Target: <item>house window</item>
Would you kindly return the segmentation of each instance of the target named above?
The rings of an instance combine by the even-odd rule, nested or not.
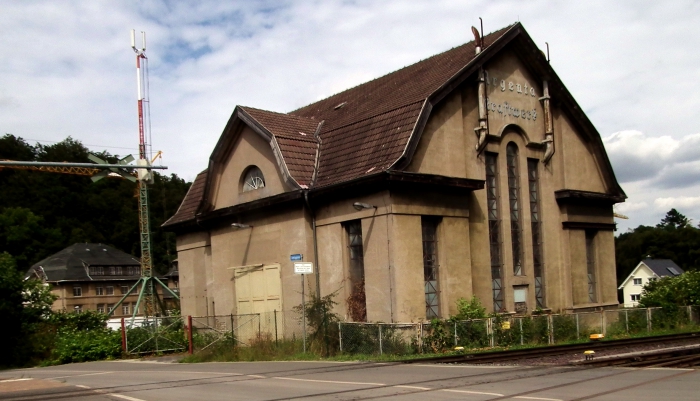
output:
[[[521,216],[521,209],[519,181],[520,179],[518,161],[518,148],[516,144],[511,142],[507,146],[506,150],[507,160],[508,192],[510,209],[511,229],[512,256],[513,260],[513,274],[517,276],[523,275],[523,262],[522,239]]]
[[[106,295],[114,295],[114,287],[112,286],[107,286],[106,289]]]
[[[79,286],[74,286],[73,289],[73,293],[74,297],[81,297],[82,295],[82,288]]]
[[[128,286],[122,285],[120,288],[120,293],[122,294],[126,294],[128,292],[129,288]]]
[[[139,275],[139,268],[134,266],[132,266],[127,268],[128,270],[128,275],[132,276]]]
[[[500,224],[500,219],[498,203],[498,180],[497,155],[492,153],[486,153],[485,159],[486,165],[487,213],[488,211],[490,253],[492,284],[492,295],[494,311],[499,312],[504,309],[502,286],[502,266]]]
[[[351,294],[347,300],[348,306],[348,311],[353,321],[362,322],[366,321],[366,304],[364,266],[364,261],[362,231],[361,220],[353,220],[345,224],[345,227],[347,235],[349,260],[349,280],[351,288]]]
[[[89,269],[89,274],[92,275],[104,275],[104,271],[103,267],[90,266]]]
[[[586,231],[586,252],[587,270],[588,292],[589,303],[597,302],[596,269],[595,258],[596,254],[595,249],[595,241],[596,231]]]
[[[74,308],[74,312],[79,314],[83,312],[83,306],[81,305],[75,305]]]
[[[528,159],[528,184],[530,207],[531,229],[533,252],[533,259],[535,286],[536,307],[545,308],[545,297],[544,280],[543,276],[544,270],[542,246],[541,221],[539,187],[539,174],[538,172],[539,160],[535,159]]]
[[[104,287],[99,286],[97,287],[96,288],[96,295],[104,295]]]
[[[650,282],[652,282],[657,280],[657,279],[656,277],[652,277],[647,280]]]
[[[260,169],[256,166],[252,166],[247,169],[243,179],[243,192],[259,189],[265,187],[264,177]]]
[[[423,250],[424,283],[426,306],[426,316],[429,320],[440,316],[439,297],[439,272],[437,234],[437,226],[439,221],[434,217],[424,217],[421,218]]]
[[[116,266],[115,269],[115,275],[123,275],[123,268],[120,266]]]
[[[105,305],[103,304],[97,304],[97,312],[100,313],[105,313]]]
[[[515,286],[513,292],[515,309],[516,313],[520,313],[522,314],[527,313],[528,308],[527,307],[527,300],[528,286]]]
[[[636,285],[642,285],[642,279],[640,278],[634,278],[633,280],[633,284]]]
[[[641,298],[640,294],[631,294],[631,301],[637,302],[635,301],[640,301],[640,297]]]
[[[123,303],[122,306],[122,314],[124,315],[128,315],[130,312],[130,307],[128,303]]]

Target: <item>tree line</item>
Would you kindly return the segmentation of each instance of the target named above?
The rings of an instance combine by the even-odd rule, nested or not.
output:
[[[35,263],[73,244],[84,242],[101,243],[112,246],[140,258],[140,247],[137,192],[135,183],[124,179],[106,178],[93,183],[91,177],[6,168],[0,168],[0,253],[6,252],[14,258],[18,270],[24,272]],[[152,255],[155,272],[162,274],[167,272],[176,255],[174,234],[161,230],[160,225],[175,213],[191,184],[174,174],[166,175],[155,172],[153,184],[149,186],[150,220],[152,235]],[[30,144],[22,138],[7,134],[0,138],[0,160],[91,163],[88,158],[89,150],[80,142],[69,137],[63,141],[50,145]],[[115,163],[121,157],[105,152],[95,154],[110,163]]]
[[[700,270],[700,227],[692,226],[692,221],[675,209],[671,209],[656,226],[641,226],[621,234],[615,238],[615,243],[618,284],[629,275],[639,262],[646,258],[659,259],[671,259],[685,271]]]

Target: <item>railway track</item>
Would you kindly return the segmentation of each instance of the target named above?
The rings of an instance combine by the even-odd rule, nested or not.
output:
[[[663,350],[602,358],[598,360],[589,360],[570,364],[576,366],[601,367],[605,366],[624,367],[656,367],[679,368],[700,368],[700,346],[684,347],[679,349]]]
[[[637,338],[616,340],[605,340],[601,341],[576,344],[549,346],[525,349],[498,351],[482,353],[475,353],[424,358],[405,361],[405,363],[454,363],[477,364],[484,364],[560,355],[575,353],[581,353],[587,350],[598,350],[659,343],[664,342],[691,340],[696,339],[700,342],[700,332],[687,333]]]

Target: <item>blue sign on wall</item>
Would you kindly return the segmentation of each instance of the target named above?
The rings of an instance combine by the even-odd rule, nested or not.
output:
[[[301,261],[303,259],[303,255],[301,254],[294,254],[290,255],[290,260],[293,261]]]

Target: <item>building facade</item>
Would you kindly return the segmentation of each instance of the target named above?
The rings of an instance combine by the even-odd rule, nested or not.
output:
[[[300,303],[301,278],[293,273],[292,254],[314,263],[314,274],[304,276],[306,290],[321,296],[335,294],[338,314],[352,321],[410,322],[456,314],[456,300],[477,296],[490,312],[529,313],[536,309],[560,311],[589,310],[617,306],[612,206],[626,197],[617,182],[600,137],[519,22],[456,48],[286,114],[237,106],[209,159],[208,168],[198,175],[176,214],[163,225],[177,234],[182,313],[194,315],[235,314],[291,309]]]

